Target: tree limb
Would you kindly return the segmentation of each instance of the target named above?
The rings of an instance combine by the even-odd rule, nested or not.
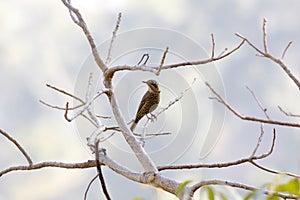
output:
[[[276,125],[283,126],[293,127],[300,128],[300,124],[296,123],[293,123],[280,121],[265,119],[258,118],[254,117],[245,116],[241,114],[238,112],[233,108],[222,98],[220,94],[218,94],[208,82],[205,82],[205,83],[207,86],[216,97],[215,98],[211,98],[217,100],[218,102],[222,104],[230,111],[239,118],[246,121],[250,121],[263,123]]]
[[[1,134],[14,144],[19,150],[21,152],[28,162],[30,166],[33,164],[32,160],[29,155],[30,154],[27,154],[23,147],[13,138],[7,133],[4,131],[0,129],[0,134]],[[0,175],[1,177],[1,173]]]
[[[81,14],[78,9],[74,8],[71,4],[71,0],[62,0],[63,4],[69,9],[70,16],[74,23],[78,25],[83,31],[88,41],[92,51],[92,53],[96,63],[101,70],[102,71],[104,72],[107,68],[107,67],[102,60],[99,55],[98,50],[93,38],[90,33],[84,20]]]
[[[250,40],[238,33],[236,33],[236,37],[237,36],[245,41],[256,51],[260,54],[260,56],[267,58],[271,60],[280,66],[293,82],[295,83],[299,90],[300,90],[300,82],[298,79],[291,71],[288,67],[283,61],[284,60],[275,57],[268,52],[267,42],[266,23],[267,22],[266,19],[264,19],[263,24],[263,40],[264,50],[261,50],[253,44]],[[285,49],[283,54],[282,57],[284,57],[285,53],[289,46],[289,44]]]

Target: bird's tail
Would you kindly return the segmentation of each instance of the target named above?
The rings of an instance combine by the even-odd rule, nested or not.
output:
[[[134,121],[131,126],[131,128],[130,126],[131,131],[135,131],[134,130],[137,125],[138,124]]]

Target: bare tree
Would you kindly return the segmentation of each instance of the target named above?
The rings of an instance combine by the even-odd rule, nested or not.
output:
[[[12,166],[6,169],[0,170],[0,177],[9,173],[22,170],[34,170],[48,167],[59,168],[74,169],[97,168],[97,175],[92,181],[99,177],[101,184],[101,189],[107,200],[111,199],[109,191],[110,186],[105,183],[105,179],[103,175],[102,168],[104,166],[128,179],[142,184],[146,184],[159,188],[176,196],[180,199],[194,199],[195,192],[204,187],[214,195],[211,188],[207,186],[219,185],[242,189],[250,192],[248,198],[255,194],[256,191],[260,191],[267,196],[276,198],[289,199],[300,199],[299,187],[295,193],[281,187],[275,188],[260,188],[240,183],[223,180],[200,180],[192,183],[188,182],[179,182],[173,178],[163,175],[166,170],[179,170],[181,174],[188,170],[194,169],[213,168],[226,168],[246,164],[252,165],[266,173],[279,174],[283,172],[274,170],[261,165],[257,161],[268,158],[272,153],[275,147],[277,131],[273,128],[273,137],[268,151],[261,154],[257,153],[261,145],[263,136],[265,132],[264,128],[264,124],[270,124],[275,126],[300,128],[300,124],[293,122],[276,120],[271,117],[254,92],[249,87],[248,89],[259,107],[265,116],[265,118],[261,118],[244,115],[239,112],[234,108],[218,93],[210,83],[206,82],[206,85],[211,92],[211,99],[220,103],[234,115],[242,120],[256,122],[260,127],[260,135],[255,146],[250,155],[237,160],[221,163],[203,163],[193,164],[157,166],[148,154],[143,147],[143,142],[136,136],[144,136],[148,134],[140,135],[132,132],[124,118],[117,100],[113,82],[116,73],[123,71],[143,71],[150,72],[158,76],[164,70],[203,65],[224,59],[231,55],[247,44],[257,52],[259,56],[269,59],[274,63],[281,67],[286,75],[291,79],[296,86],[300,89],[300,83],[298,79],[283,61],[291,42],[287,45],[282,54],[281,58],[277,58],[269,53],[267,42],[266,24],[266,20],[263,21],[263,50],[260,49],[246,37],[237,33],[236,36],[242,40],[231,50],[226,50],[217,55],[215,48],[215,41],[213,33],[211,37],[212,48],[210,57],[200,60],[170,64],[166,64],[168,55],[169,48],[167,46],[161,57],[161,62],[157,67],[152,67],[146,63],[150,55],[145,54],[137,65],[123,65],[108,67],[108,64],[111,60],[111,53],[113,49],[113,45],[121,22],[121,14],[119,14],[111,40],[108,55],[105,61],[99,52],[92,36],[80,12],[77,8],[73,7],[70,0],[62,0],[62,2],[69,12],[73,22],[81,28],[89,44],[95,61],[104,78],[103,88],[94,95],[91,91],[91,87],[93,79],[93,74],[90,75],[87,85],[85,99],[76,96],[64,90],[48,84],[47,87],[62,94],[70,97],[79,102],[78,106],[70,107],[70,103],[66,102],[65,106],[55,106],[43,101],[41,103],[51,108],[56,109],[63,110],[65,119],[70,122],[79,117],[84,117],[94,126],[94,130],[87,139],[87,144],[95,155],[95,159],[79,163],[51,162],[43,162],[37,163],[32,160],[29,153],[10,134],[0,129],[1,134],[15,145],[28,162],[27,164],[23,165]],[[112,159],[104,148],[100,148],[102,142],[108,139],[117,132],[121,134],[129,146],[143,168],[141,172],[134,171]],[[106,96],[115,120],[117,124],[114,126],[108,126],[104,123],[103,116],[98,116],[92,111],[91,106],[101,96]],[[189,88],[181,92],[180,96],[172,100],[164,107],[154,114],[156,117],[180,100]],[[299,184],[300,175],[284,172],[289,177],[293,180],[295,185]],[[290,113],[279,107],[280,111],[286,115],[292,117],[299,117],[299,115]],[[169,133],[156,133],[157,137]],[[114,131],[110,134],[106,134],[108,131]],[[74,111],[73,115],[70,114],[70,110]]]

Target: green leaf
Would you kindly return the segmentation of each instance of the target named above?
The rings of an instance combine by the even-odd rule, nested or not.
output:
[[[255,192],[249,192],[251,193],[247,193],[249,194],[245,196],[244,199],[245,200],[250,200],[253,196],[254,198]]]
[[[214,189],[213,191],[212,187],[208,186],[204,187],[207,189],[209,200],[214,200]]]
[[[291,194],[297,195],[299,196],[300,185],[298,180],[296,179],[291,179],[288,183],[279,185],[276,187],[276,191],[279,192],[287,192]]]
[[[144,198],[140,197],[136,197],[132,200],[144,200]]]
[[[220,192],[220,196],[222,200],[228,200],[228,199],[225,194],[221,193]]]
[[[275,196],[269,196],[265,199],[268,200],[279,200],[279,197]]]
[[[176,195],[179,196],[180,196],[183,191],[187,185],[191,182],[193,181],[190,180],[186,180],[188,181],[183,182],[178,188],[176,192]]]

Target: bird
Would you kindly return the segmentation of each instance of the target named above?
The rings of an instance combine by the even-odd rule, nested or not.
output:
[[[142,81],[142,82],[147,84],[148,86],[148,90],[144,95],[140,103],[134,120],[133,123],[130,128],[132,132],[134,130],[140,120],[147,114],[152,112],[157,108],[160,101],[160,89],[158,84],[157,81],[151,79],[147,81]]]

